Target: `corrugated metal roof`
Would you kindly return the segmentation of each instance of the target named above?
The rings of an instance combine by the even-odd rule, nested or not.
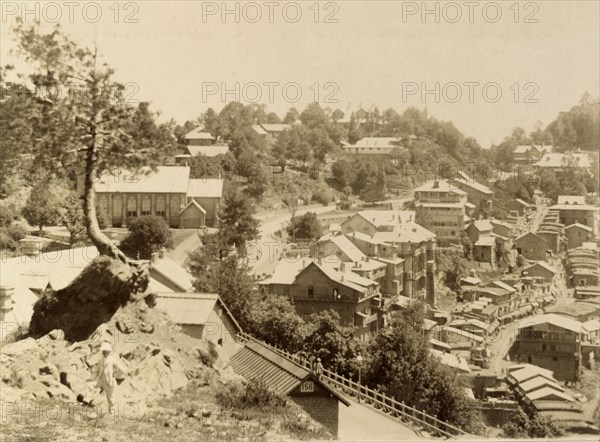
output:
[[[214,138],[211,133],[207,132],[202,128],[198,128],[191,131],[185,135],[185,139],[189,140],[192,139],[208,139],[213,140]]]
[[[214,157],[218,155],[224,155],[229,151],[229,147],[226,145],[211,145],[209,146],[187,146],[187,149],[190,155],[195,157],[201,155],[208,157]]]
[[[549,387],[561,392],[564,392],[564,388],[561,387],[558,383],[545,378],[541,376],[539,376],[521,383],[519,384],[519,388],[521,388],[524,392],[528,392],[533,391],[542,387],[545,386]]]
[[[530,392],[525,395],[528,399],[532,401],[537,400],[542,400],[551,397],[557,397],[565,401],[574,402],[574,398],[569,395],[549,387],[546,387]]]
[[[515,371],[510,373],[509,378],[511,378],[518,383],[522,383],[534,378],[541,376],[551,381],[555,381],[553,377],[553,372],[549,370],[539,367],[530,365],[526,367]]]
[[[204,198],[221,198],[223,190],[223,179],[205,178],[199,179],[189,179],[187,190],[187,196],[191,198],[195,197]]]
[[[150,264],[150,273],[155,272],[167,279],[177,286],[183,291],[190,291],[193,287],[191,274],[183,267],[173,260],[165,256],[165,257],[156,260]]]
[[[233,355],[230,359],[231,366],[237,374],[249,380],[263,380],[269,389],[273,390],[282,395],[287,395],[299,386],[301,382],[309,378],[329,392],[340,401],[349,407],[350,403],[345,398],[321,382],[307,369],[287,359],[275,352],[257,342],[248,341],[245,346]]]
[[[190,168],[185,166],[158,166],[155,171],[147,167],[142,168],[137,172],[127,172],[119,171],[118,175],[107,173],[102,176],[94,185],[95,191],[98,193],[118,192],[137,193],[187,193]]]
[[[163,311],[168,314],[172,321],[178,324],[199,325],[206,323],[210,314],[218,301],[218,295],[214,294],[205,294],[189,293],[158,293],[156,296],[156,308]]]

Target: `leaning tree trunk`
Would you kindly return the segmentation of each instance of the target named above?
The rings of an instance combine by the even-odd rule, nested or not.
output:
[[[86,230],[89,237],[98,250],[101,255],[105,255],[123,262],[129,265],[129,260],[107,236],[103,234],[99,226],[97,219],[95,203],[95,191],[93,185],[97,170],[96,159],[97,133],[93,137],[92,145],[88,146],[85,166],[84,187],[84,202],[83,206]]]

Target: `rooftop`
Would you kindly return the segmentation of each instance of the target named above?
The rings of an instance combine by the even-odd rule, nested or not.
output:
[[[348,146],[350,148],[383,148],[392,149],[399,146],[398,145],[402,138],[392,137],[364,137],[356,142],[354,145]]]
[[[585,205],[586,203],[586,197],[584,196],[569,196],[561,195],[559,196],[558,197],[557,204],[578,204]]]
[[[118,192],[127,193],[187,193],[190,170],[188,166],[158,166],[155,171],[148,167],[141,168],[138,172],[120,172],[118,176],[108,173],[104,174],[99,180],[95,182],[94,187],[97,193],[114,193]]]
[[[195,157],[201,155],[208,157],[214,157],[219,155],[223,155],[230,151],[228,145],[212,145],[210,146],[186,146],[189,153],[192,157]]]
[[[202,178],[198,179],[189,179],[187,190],[187,197],[194,198],[194,197],[203,198],[219,198],[222,196],[224,180],[223,179],[217,178]]]
[[[467,186],[481,193],[488,195],[492,195],[493,191],[488,188],[488,187],[473,180],[467,179],[460,177],[462,178],[455,178],[453,181],[460,184]]]
[[[455,193],[461,195],[466,195],[466,192],[465,192],[449,183],[449,180],[440,180],[438,181],[428,182],[419,187],[414,190],[416,192],[450,192]]]
[[[191,131],[185,135],[185,139],[187,140],[198,139],[205,139],[214,140],[214,138],[211,133],[207,132],[202,128],[198,128]]]
[[[557,273],[557,270],[545,261],[539,261],[523,269],[523,271],[527,271],[532,268],[539,266],[553,273]]]
[[[590,168],[589,156],[585,153],[570,153],[566,154],[560,153],[547,153],[535,164],[539,167],[546,168],[558,168],[569,167]]]
[[[207,323],[211,314],[214,310],[216,305],[219,304],[226,311],[238,330],[241,330],[235,319],[217,294],[197,293],[156,293],[156,308],[165,312],[174,323],[185,325],[202,325]]]
[[[520,323],[520,328],[526,328],[543,324],[548,324],[577,333],[582,333],[582,323],[566,316],[552,313],[546,313],[548,314],[530,317]]]

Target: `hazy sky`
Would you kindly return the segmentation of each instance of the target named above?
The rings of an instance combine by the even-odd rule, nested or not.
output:
[[[253,101],[259,92],[268,109],[283,115],[291,105],[301,109],[316,98],[324,106],[341,109],[377,106],[382,110],[391,106],[400,111],[411,105],[427,108],[433,117],[451,121],[466,134],[475,137],[484,148],[501,141],[516,125],[531,131],[538,120],[547,125],[558,113],[575,105],[585,91],[600,96],[600,1],[464,2],[345,1],[333,2],[202,2],[198,1],[138,2],[81,2],[27,3],[26,22],[37,18],[46,23],[58,21],[76,41],[89,45],[96,41],[100,52],[117,73],[117,79],[129,85],[130,98],[153,102],[153,108],[162,112],[162,117],[183,121],[197,117],[210,106],[220,109],[228,100]],[[3,1],[2,6],[2,65],[11,62],[10,23],[25,11],[22,2]],[[236,12],[221,16],[224,7]],[[221,93],[224,86],[231,91],[224,98]],[[433,11],[423,17],[424,8]],[[301,99],[292,104],[300,91]],[[432,92],[423,96],[424,88]]]

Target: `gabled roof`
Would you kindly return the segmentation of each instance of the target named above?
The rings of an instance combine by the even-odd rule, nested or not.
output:
[[[561,195],[559,196],[558,197],[557,204],[561,205],[562,204],[577,204],[586,205],[586,200],[585,202],[586,197],[584,196],[575,196],[565,195]]]
[[[590,168],[590,163],[588,155],[584,153],[571,153],[567,154],[559,153],[545,153],[543,157],[535,164],[539,167],[559,168],[571,166],[581,168]]]
[[[518,198],[514,200],[521,205],[525,206],[526,207],[530,207],[533,205],[521,199]]]
[[[545,387],[538,390],[532,391],[525,395],[530,401],[542,400],[553,397],[567,401],[574,402],[574,398],[567,394],[549,387]]]
[[[150,273],[155,272],[159,274],[164,278],[171,282],[182,291],[191,291],[193,288],[192,277],[186,269],[173,260],[165,256],[165,257],[157,259],[150,263]]]
[[[126,172],[121,170],[118,176],[108,173],[105,174],[95,182],[94,186],[96,193],[112,193],[116,192],[129,193],[187,193],[190,168],[186,166],[158,166],[155,171],[148,167],[143,167],[137,172]]]
[[[326,265],[320,265],[312,261],[305,268],[300,271],[296,277],[297,278],[310,267],[315,266],[332,281],[343,285],[347,287],[360,292],[364,292],[366,288],[374,285],[378,285],[378,283],[369,279],[360,276],[351,272],[340,272]]]
[[[351,148],[383,148],[392,149],[399,146],[395,144],[401,142],[401,138],[393,137],[364,137],[356,142],[354,145],[348,146]]]
[[[441,364],[445,365],[451,368],[459,370],[466,373],[471,372],[467,361],[463,358],[451,353],[446,353],[442,351],[432,348],[430,348],[429,351],[431,355],[439,359]]]
[[[202,128],[198,128],[189,132],[185,135],[185,139],[187,140],[196,139],[205,139],[214,140],[214,138],[211,133],[207,132]]]
[[[327,391],[334,397],[345,405],[350,407],[350,403],[340,394],[323,383],[307,369],[290,361],[282,356],[257,342],[247,342],[244,347],[234,354],[230,360],[232,369],[239,375],[249,380],[263,380],[268,388],[282,395],[287,395],[294,391],[304,380],[311,380]]]
[[[466,195],[466,192],[454,186],[447,180],[440,180],[438,181],[428,182],[422,185],[414,190],[416,192],[424,192],[422,191],[431,192],[452,192],[461,195]],[[435,186],[437,182],[437,188]]]
[[[473,244],[476,246],[487,247],[494,246],[495,244],[495,237],[493,236],[482,236]]]
[[[488,188],[488,187],[473,180],[467,179],[460,177],[462,178],[455,178],[453,181],[460,184],[467,186],[479,192],[484,194],[489,195],[493,194],[493,191]]]
[[[337,250],[324,251],[334,255],[335,255],[338,250],[346,255],[351,261],[356,262],[361,261],[365,256],[356,245],[353,244],[346,236],[342,235],[337,235],[325,239],[325,241],[330,241],[336,246]]]
[[[554,205],[549,208],[551,210],[573,210],[590,211],[594,211],[598,210],[598,207],[592,205],[570,204],[556,204],[558,205]]]
[[[185,212],[191,207],[195,207],[199,209],[203,214],[206,214],[207,213],[205,209],[195,200],[191,200],[187,205],[182,208],[179,212],[180,215]]]
[[[199,179],[190,179],[189,182],[187,192],[187,197],[194,198],[222,198],[224,180],[219,178],[201,178]]]
[[[251,128],[259,135],[267,135],[267,132],[259,125],[252,125]]]
[[[476,220],[470,224],[480,232],[485,231],[491,231],[493,228],[492,224],[490,220]]]
[[[190,155],[194,157],[201,155],[208,157],[214,157],[218,155],[224,155],[229,151],[229,147],[226,145],[212,145],[208,146],[185,146]]]
[[[528,270],[537,266],[539,266],[553,273],[553,274],[557,273],[557,270],[545,261],[537,261],[537,262],[523,269],[524,271],[528,271]]]
[[[520,328],[526,328],[542,324],[550,324],[557,327],[572,331],[576,333],[582,333],[582,323],[571,318],[561,315],[552,313],[548,313],[543,315],[535,316],[528,318],[520,323]]]
[[[288,124],[272,123],[268,124],[267,123],[259,125],[267,132],[280,132],[291,129],[292,126]]]
[[[519,384],[519,388],[523,390],[524,392],[528,392],[536,390],[543,387],[549,387],[561,392],[565,391],[563,387],[560,386],[557,382],[553,381],[547,379],[542,376],[537,377],[533,378]]]
[[[565,230],[576,228],[577,228],[590,232],[594,231],[593,230],[593,228],[579,223],[574,223],[567,226],[566,225]]]
[[[496,280],[491,282],[487,285],[494,285],[500,288],[510,292],[513,293],[517,290],[504,282],[502,281]]]
[[[202,325],[207,323],[211,314],[217,305],[220,305],[234,324],[238,331],[242,330],[237,322],[229,310],[217,294],[198,293],[156,293],[156,308],[165,312],[171,319],[174,323],[185,325]]]
[[[514,382],[519,383],[525,382],[531,379],[539,377],[543,377],[550,381],[556,381],[553,377],[553,372],[549,370],[544,369],[540,367],[529,365],[529,366],[516,370],[509,372],[508,378],[513,380]]]
[[[515,242],[517,242],[522,239],[528,237],[532,236],[546,243],[548,242],[543,238],[532,232],[525,232],[525,233],[521,235],[515,239]]]
[[[349,238],[351,241],[354,237],[355,238],[363,242],[364,242],[375,245],[386,245],[386,243],[379,239],[363,233],[358,231],[353,231],[353,232],[345,234],[345,236]]]

